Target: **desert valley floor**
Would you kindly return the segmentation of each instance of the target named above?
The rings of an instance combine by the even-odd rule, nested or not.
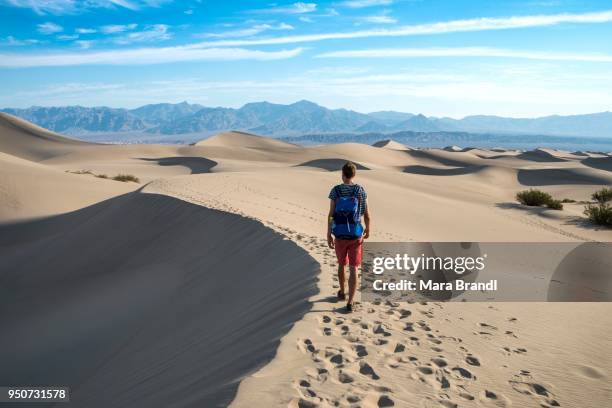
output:
[[[349,316],[336,300],[335,256],[326,246],[325,233],[329,189],[339,182],[339,168],[348,158],[359,165],[357,182],[366,188],[373,218],[372,241],[462,241],[513,242],[612,241],[612,230],[591,225],[582,214],[584,204],[568,203],[562,211],[516,205],[515,193],[533,186],[558,197],[584,202],[596,189],[612,185],[612,158],[609,154],[541,149],[525,152],[500,149],[412,149],[389,140],[373,146],[355,143],[305,147],[238,132],[221,133],[194,145],[100,145],[68,139],[6,114],[0,114],[0,341],[0,384],[70,384],[74,406],[99,407],[121,406],[348,407],[604,407],[612,398],[612,306],[604,303],[363,303]],[[121,182],[110,179],[117,174],[134,174],[140,182]]]

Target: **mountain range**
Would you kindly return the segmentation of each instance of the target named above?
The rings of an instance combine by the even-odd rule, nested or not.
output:
[[[146,105],[133,109],[73,106],[59,107],[43,107],[35,106],[24,109],[5,108],[1,111],[17,116],[54,131],[87,138],[93,134],[113,134],[118,137],[122,134],[137,134],[153,136],[162,141],[165,135],[177,135],[196,134],[204,136],[227,130],[239,130],[277,137],[291,137],[308,134],[334,134],[345,132],[356,134],[376,133],[387,134],[404,131],[421,132],[457,132],[597,137],[612,137],[612,112],[567,116],[551,116],[529,119],[524,119],[482,115],[468,116],[462,119],[427,117],[421,114],[387,111],[374,112],[366,114],[344,109],[329,109],[312,102],[303,100],[289,105],[262,102],[248,103],[240,108],[210,107],[184,102],[176,104],[164,103]]]

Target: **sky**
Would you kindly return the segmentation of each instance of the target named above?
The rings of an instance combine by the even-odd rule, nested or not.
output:
[[[612,110],[612,3],[608,1],[564,0],[353,0],[288,2],[191,0],[0,0],[0,107],[58,106],[75,105],[132,108],[151,103],[187,101],[208,106],[239,107],[246,103],[260,101],[286,104],[306,99],[330,108],[344,108],[364,112],[391,110],[457,118],[477,114],[523,117],[593,113]]]

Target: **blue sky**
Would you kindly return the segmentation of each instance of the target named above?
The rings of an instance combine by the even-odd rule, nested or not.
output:
[[[530,117],[554,114],[577,114],[612,110],[612,4],[608,1],[547,0],[473,1],[451,0],[355,0],[286,2],[189,0],[185,1],[157,0],[0,0],[0,107],[56,106],[67,105],[134,107],[149,103],[186,101],[211,106],[238,106],[255,101],[291,103],[304,98],[332,108],[347,108],[359,111],[396,110],[436,116],[460,117],[472,114],[493,114],[518,117]]]

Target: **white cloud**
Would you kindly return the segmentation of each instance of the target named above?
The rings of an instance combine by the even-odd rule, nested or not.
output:
[[[37,31],[42,34],[47,35],[48,35],[63,31],[63,27],[59,25],[52,22],[46,22],[37,25]]]
[[[20,8],[28,8],[40,15],[51,14],[58,15],[73,14],[77,14],[101,8],[124,8],[135,11],[145,7],[156,7],[171,0],[89,0],[85,1],[73,0],[0,0],[0,4]]]
[[[220,61],[243,60],[274,60],[291,58],[300,54],[304,49],[296,48],[288,50],[272,51],[265,51],[236,48],[191,48],[183,46],[176,47],[148,48],[103,51],[86,53],[29,54],[31,55],[0,54],[0,67],[14,68],[20,67],[63,66],[86,65],[133,65],[167,63],[183,61]]]
[[[161,41],[170,39],[172,35],[168,31],[168,26],[164,24],[154,24],[156,25],[149,26],[142,31],[132,32],[129,33],[114,40],[119,44],[128,44],[140,42],[144,42]]]
[[[317,34],[287,36],[263,39],[225,40],[200,44],[204,46],[239,46],[285,44],[321,41],[339,39],[348,39],[378,37],[396,37],[422,35],[441,34],[459,32],[468,32],[492,30],[500,30],[552,26],[566,23],[583,24],[591,24],[612,22],[612,11],[577,14],[567,14],[539,15],[489,18],[488,17],[404,26],[392,29],[373,29],[348,32],[337,32]]]
[[[75,41],[75,44],[79,46],[82,49],[89,49],[94,43],[94,41],[90,40],[78,40],[80,41]]]
[[[36,39],[18,39],[12,36],[8,36],[2,41],[0,41],[0,44],[4,45],[13,46],[22,46],[38,44],[42,41],[40,41]]]
[[[68,35],[69,34],[66,34],[62,35],[58,35],[56,38],[59,40],[63,41],[74,40],[78,38],[79,38],[79,36],[78,34]]]
[[[348,0],[340,3],[340,5],[350,8],[363,8],[375,6],[379,6],[392,4],[394,0]]]
[[[369,15],[371,16],[367,16],[359,17],[359,21],[366,22],[364,23],[383,24],[393,24],[397,23],[397,19],[394,18],[387,15]]]
[[[96,29],[86,28],[77,28],[75,31],[76,33],[81,34],[92,34],[97,32],[97,30]]]
[[[293,4],[285,6],[277,6],[264,9],[251,10],[250,12],[255,13],[261,13],[284,14],[297,14],[310,13],[316,11],[317,7],[317,3],[294,2]]]
[[[119,25],[107,25],[100,27],[100,31],[106,34],[110,34],[119,33],[132,30],[136,28],[138,24],[131,23],[133,24]]]
[[[276,25],[270,24],[256,24],[251,27],[242,29],[234,30],[227,31],[218,33],[207,33],[201,35],[205,37],[218,38],[232,38],[247,37],[256,35],[269,30],[291,30],[295,27],[285,23],[281,23]]]
[[[573,61],[598,62],[612,62],[612,55],[604,54],[563,53],[543,51],[521,50],[517,50],[482,47],[459,47],[455,48],[410,48],[388,49],[377,49],[355,50],[330,52],[317,55],[316,58],[406,58],[451,57],[491,57],[542,60]]]

